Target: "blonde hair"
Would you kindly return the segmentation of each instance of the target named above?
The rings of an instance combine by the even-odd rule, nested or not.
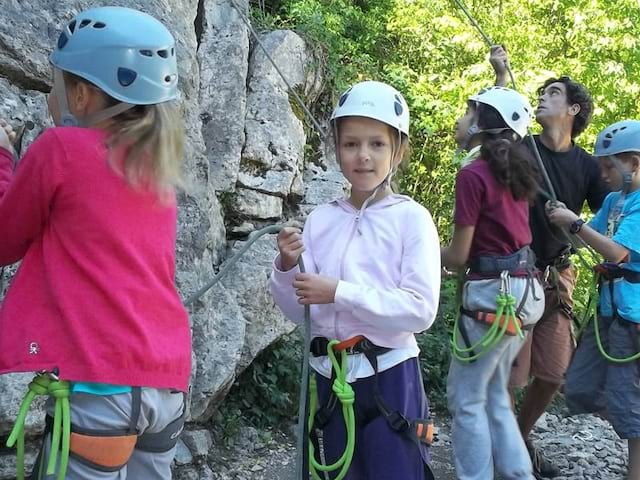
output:
[[[169,103],[149,105],[138,105],[112,118],[106,128],[108,133],[107,146],[113,151],[121,148],[125,151],[122,164],[114,165],[113,158],[109,158],[113,168],[124,176],[129,183],[135,186],[152,187],[161,193],[184,187],[182,172],[184,141],[184,131],[182,117],[176,106]],[[119,103],[92,83],[78,76],[65,72],[65,80],[74,83],[82,82],[100,91],[105,98],[106,107]]]
[[[184,183],[181,170],[183,158],[184,134],[182,119],[174,105],[164,104],[137,106],[115,117],[107,128],[109,134],[107,145],[113,149],[121,147],[126,149],[122,168],[125,178],[133,185],[146,184],[150,183],[162,191],[183,187]]]

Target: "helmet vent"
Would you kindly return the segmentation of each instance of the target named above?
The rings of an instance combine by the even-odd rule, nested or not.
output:
[[[604,140],[603,143],[603,146],[605,149],[610,147],[609,146],[611,145],[611,141],[609,140]]]
[[[339,100],[339,105],[340,107],[343,106],[346,101],[348,97],[348,92],[344,94],[343,94]]]
[[[175,50],[172,46],[171,51],[171,56],[173,57],[175,54]]]
[[[89,25],[92,21],[89,19],[83,19],[78,28],[80,29],[84,28]]]
[[[146,49],[144,50],[140,50],[139,53],[144,56],[148,57],[152,57],[153,56],[153,52],[150,50]]]
[[[120,67],[117,74],[118,78],[118,82],[124,87],[130,86],[135,80],[137,76],[136,72],[128,68]]]
[[[627,127],[626,126],[622,126],[620,129],[620,131],[625,130]]]
[[[515,121],[519,120],[520,119],[520,115],[516,112],[514,112],[512,116],[512,120]]]
[[[403,115],[402,114],[403,112],[403,108],[401,104],[397,101],[395,102],[394,103],[394,109],[397,116]]]
[[[168,75],[164,77],[164,81],[167,83],[170,83],[175,79],[176,75]]]
[[[68,39],[67,35],[63,32],[59,36],[57,44],[57,48],[60,50],[64,48],[68,41]]]
[[[68,26],[69,31],[72,35],[74,33],[76,25],[76,20],[74,20],[70,22]]]
[[[97,22],[93,24],[93,28],[100,29],[105,28],[106,26],[106,24],[102,22]]]
[[[165,50],[161,50],[157,51],[157,53],[160,57],[164,58],[168,58],[169,54],[168,50],[164,49]]]

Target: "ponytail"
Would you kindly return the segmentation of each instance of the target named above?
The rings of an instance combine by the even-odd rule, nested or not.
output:
[[[480,103],[477,110],[478,124],[481,130],[481,157],[487,161],[494,177],[498,183],[508,189],[516,200],[527,199],[532,202],[538,192],[540,175],[531,153],[523,144],[517,134],[509,128],[496,109],[488,105]]]
[[[162,104],[137,106],[115,117],[108,128],[109,135],[108,146],[112,148],[124,147],[126,152],[122,167],[122,172],[127,180],[133,185],[146,184],[151,184],[161,191],[173,189],[184,185],[181,171],[183,155],[184,133],[182,126],[182,120],[174,105]]]
[[[527,199],[531,201],[535,198],[538,192],[539,180],[539,172],[534,163],[533,157],[527,148],[519,141],[514,139],[515,134],[511,129],[495,134],[485,134],[481,149],[481,156],[488,162],[490,170],[499,184],[509,189],[516,200]]]

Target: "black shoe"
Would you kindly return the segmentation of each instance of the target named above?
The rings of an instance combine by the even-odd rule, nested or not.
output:
[[[527,440],[526,445],[530,455],[533,466],[533,472],[536,479],[540,480],[546,478],[554,478],[562,474],[561,473],[560,469],[552,463],[531,443]]]

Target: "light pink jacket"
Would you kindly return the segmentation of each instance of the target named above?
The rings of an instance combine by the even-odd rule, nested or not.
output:
[[[426,330],[434,321],[438,308],[441,272],[439,239],[430,212],[407,196],[390,195],[366,208],[363,214],[345,200],[338,200],[316,208],[309,216],[304,227],[303,238],[305,249],[303,256],[306,270],[339,280],[334,304],[311,306],[312,337],[318,336],[343,340],[362,334],[377,345],[392,348],[416,347],[414,333]],[[271,280],[271,291],[277,304],[288,318],[297,323],[303,322],[304,308],[298,302],[291,282],[299,271],[297,266],[289,271],[282,272],[279,256],[275,258]]]

